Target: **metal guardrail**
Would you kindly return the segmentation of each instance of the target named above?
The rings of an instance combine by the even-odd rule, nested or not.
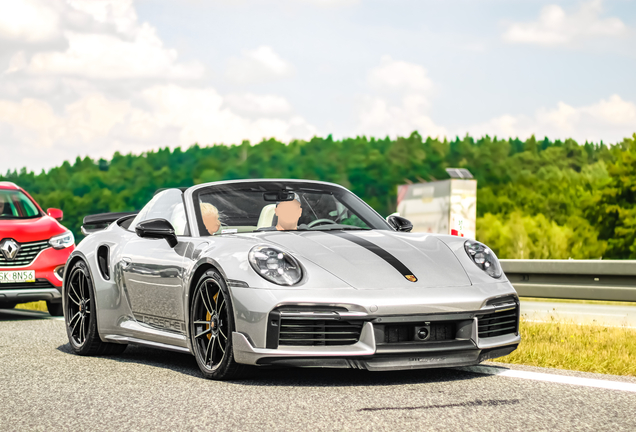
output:
[[[516,289],[520,296],[531,297],[569,299],[616,301],[631,301],[636,302],[636,260],[613,261],[593,260],[501,260],[502,267],[506,275]]]

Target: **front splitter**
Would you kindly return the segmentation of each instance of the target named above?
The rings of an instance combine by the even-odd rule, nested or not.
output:
[[[257,365],[264,365],[290,367],[319,368],[349,368],[373,371],[386,371],[454,367],[475,365],[486,360],[507,355],[516,349],[518,344],[486,350],[474,349],[470,350],[447,352],[417,353],[395,356],[385,356],[379,355],[348,358],[262,358],[258,360]]]

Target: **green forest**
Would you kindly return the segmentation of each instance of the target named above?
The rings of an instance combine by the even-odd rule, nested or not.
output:
[[[115,153],[111,160],[83,158],[37,174],[24,169],[0,175],[0,181],[12,181],[29,191],[43,208],[54,207],[64,210],[64,224],[74,232],[78,241],[82,238],[79,229],[84,215],[106,212],[139,210],[158,189],[228,179],[255,178],[304,178],[338,183],[350,189],[384,216],[395,211],[397,184],[447,179],[446,167],[461,167],[469,169],[478,181],[477,239],[489,245],[502,258],[557,259],[636,259],[636,134],[616,144],[590,143],[580,144],[572,140],[500,139],[487,136],[477,139],[468,136],[452,140],[423,137],[415,131],[409,137],[377,139],[363,137],[335,140],[330,137],[284,143],[271,139],[253,145],[247,142],[237,145],[193,146],[187,149],[162,149],[138,155]]]

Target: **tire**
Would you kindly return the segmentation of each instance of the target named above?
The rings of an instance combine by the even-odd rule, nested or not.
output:
[[[18,303],[0,303],[0,309],[13,309],[17,304]]]
[[[92,280],[86,264],[82,261],[77,261],[68,273],[68,279],[64,291],[65,308],[64,312],[67,334],[72,352],[79,355],[86,356],[112,355],[122,353],[126,348],[125,344],[108,343],[101,341],[97,329],[97,319],[95,311],[94,292]]]
[[[235,328],[232,303],[227,286],[221,275],[216,270],[209,270],[199,280],[191,298],[190,309],[190,335],[193,349],[197,363],[204,377],[208,379],[221,380],[239,379],[245,376],[249,366],[239,364],[234,361],[231,335]]]
[[[47,304],[47,308],[51,316],[60,317],[64,316],[63,309],[63,304],[62,302],[58,302],[52,303],[54,302],[47,301],[46,304]]]

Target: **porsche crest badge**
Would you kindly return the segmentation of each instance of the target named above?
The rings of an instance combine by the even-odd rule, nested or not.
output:
[[[404,275],[406,279],[412,282],[417,282],[417,278],[413,275]]]

